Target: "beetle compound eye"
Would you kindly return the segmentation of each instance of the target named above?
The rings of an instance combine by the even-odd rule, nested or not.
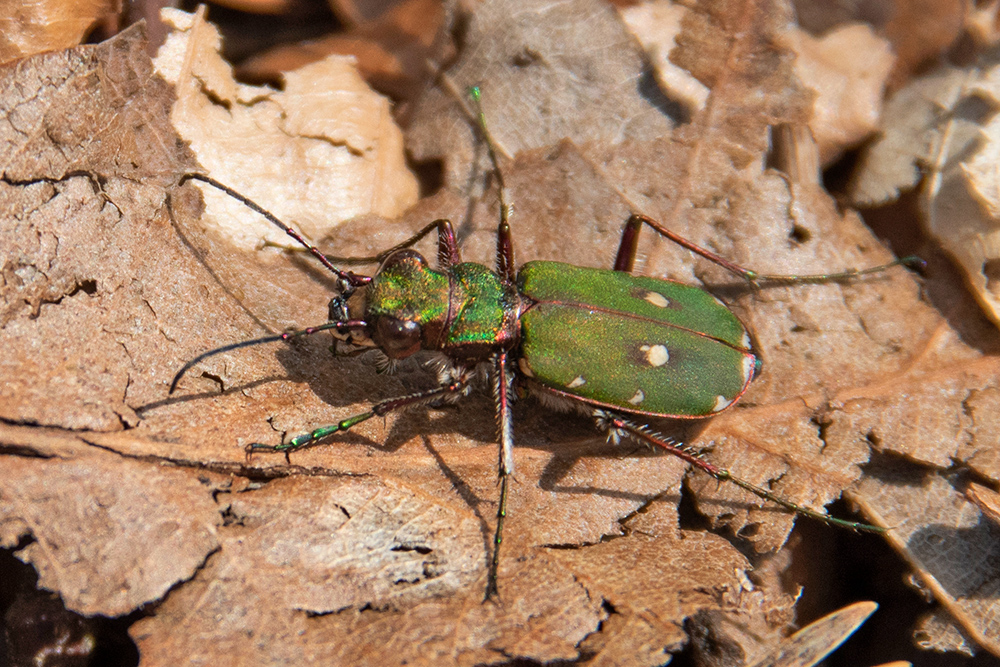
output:
[[[421,326],[413,320],[406,320],[390,317],[382,317],[377,320],[375,331],[375,342],[389,358],[396,359],[404,358],[411,355],[419,350],[421,346]]]

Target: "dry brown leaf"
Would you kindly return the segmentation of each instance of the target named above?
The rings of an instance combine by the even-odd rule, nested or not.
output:
[[[787,639],[776,652],[754,663],[754,667],[811,667],[825,658],[853,633],[879,606],[873,602],[859,602],[836,611],[810,624]]]
[[[241,78],[253,80],[275,80],[281,73],[294,70],[333,54],[354,56],[357,60],[357,69],[367,82],[380,91],[403,101],[418,98],[432,74],[429,61],[446,59],[450,54],[435,53],[440,44],[445,8],[439,0],[406,0],[370,20],[364,20],[344,33],[333,34],[299,43],[279,46],[243,61],[238,69]],[[349,5],[350,17],[357,18],[354,5]],[[378,5],[380,11],[386,8]]]
[[[446,86],[430,90],[418,102],[406,145],[417,160],[443,160],[447,182],[455,185],[469,181],[470,164],[480,153],[474,132],[456,99],[463,99],[468,86],[483,84],[489,89],[483,103],[496,144],[504,155],[553,145],[567,138],[583,147],[589,142],[619,143],[627,139],[648,140],[670,134],[671,122],[644,95],[657,98],[655,87],[643,82],[641,53],[613,8],[596,0],[559,4],[533,0],[526,2],[488,2],[480,4],[469,20],[463,40],[469,45],[447,72]]]
[[[38,0],[30,2],[19,2],[10,0],[4,3],[0,15],[0,64],[7,63],[39,53],[69,48],[80,44],[90,31],[104,21],[116,21],[122,5],[118,0]]]
[[[607,444],[583,419],[549,413],[530,400],[516,405],[517,471],[501,560],[501,603],[481,604],[496,498],[494,427],[489,396],[476,395],[452,409],[416,411],[365,425],[324,447],[244,461],[243,444],[271,442],[365,409],[370,401],[405,394],[433,382],[418,365],[379,377],[365,359],[332,359],[320,337],[289,347],[250,348],[204,361],[167,397],[166,384],[182,363],[210,347],[323,320],[333,281],[295,256],[238,250],[201,221],[201,199],[194,187],[166,187],[194,164],[166,128],[169,99],[128,35],[108,45],[83,49],[31,65],[58,81],[50,69],[83,59],[143,81],[120,108],[148,112],[129,121],[147,141],[124,143],[122,131],[100,144],[46,144],[74,134],[58,122],[29,137],[9,131],[0,222],[18,261],[4,260],[4,302],[2,419],[25,426],[2,436],[2,456],[23,465],[78,466],[93,459],[103,472],[143,465],[153,481],[171,464],[202,526],[215,526],[216,553],[206,539],[195,550],[170,539],[143,545],[154,563],[177,561],[176,571],[147,583],[141,598],[156,594],[164,580],[184,580],[199,558],[204,565],[131,629],[146,664],[176,664],[178,654],[211,662],[485,664],[526,658],[539,661],[593,659],[599,664],[660,664],[694,632],[706,652],[720,645],[743,660],[780,643],[788,629],[791,599],[780,587],[780,572],[750,583],[747,558],[719,535],[679,527],[677,506],[685,467],[676,460]],[[739,406],[709,423],[657,426],[700,447],[713,447],[710,458],[795,501],[820,508],[859,477],[873,447],[912,458],[906,469],[940,485],[954,458],[995,475],[996,423],[989,416],[1000,372],[921,300],[918,288],[903,270],[847,285],[768,288],[752,294],[718,269],[642,232],[642,272],[719,286],[756,332],[766,370]],[[546,139],[505,166],[519,261],[541,258],[608,267],[627,213],[637,206],[698,242],[761,270],[807,272],[876,264],[889,258],[853,214],[841,214],[819,186],[764,169],[769,125],[804,121],[810,100],[772,39],[786,19],[780,3],[730,4],[696,12],[682,34],[680,56],[712,90],[705,112],[670,136],[596,134],[586,146]],[[392,245],[439,215],[455,219],[467,260],[492,262],[495,198],[469,204],[459,180],[411,210],[396,226],[372,216],[339,226],[321,245],[336,254],[366,254]],[[743,535],[752,550],[767,551],[783,544],[793,518],[740,492],[692,475],[697,511]],[[964,529],[962,520],[920,512],[927,499],[906,497],[884,473],[889,454],[874,461],[855,494],[876,516],[903,513],[919,532],[923,518]],[[3,102],[41,118],[64,118],[61,103],[83,118],[100,112],[105,74],[72,84],[91,93],[73,98],[58,88]],[[494,88],[484,79],[490,120],[499,135],[536,122],[534,101]],[[82,553],[93,547],[87,532],[67,533],[55,518],[29,533],[5,513],[7,541],[70,539]],[[524,43],[507,10],[493,6],[476,16],[477,26],[509,49]],[[470,126],[454,111],[438,144],[461,146]],[[621,63],[608,58],[596,81],[639,81],[638,59],[623,79]],[[562,92],[574,90],[573,69],[547,69],[536,74]],[[982,623],[983,611],[951,591],[965,623]],[[49,158],[12,178],[7,167],[26,154]],[[505,61],[489,71],[504,83],[524,74]],[[129,566],[101,570],[109,583],[129,581]],[[974,548],[977,530],[956,532],[951,544]],[[757,647],[732,639],[732,628],[751,628]],[[36,428],[86,429],[85,440]],[[151,507],[144,514],[158,522],[173,515]],[[110,596],[87,608],[117,610]],[[103,178],[66,177],[71,167]],[[539,35],[559,32],[555,23],[536,26]],[[934,497],[946,506],[956,498],[944,489]],[[642,105],[633,89],[622,109]],[[419,247],[433,257],[433,238]]]
[[[1000,524],[1000,494],[986,487],[979,484],[972,483],[966,490],[966,497],[978,506],[983,515],[991,520],[996,524]]]
[[[820,35],[846,23],[861,22],[867,23],[880,31],[890,21],[894,10],[894,2],[878,1],[874,2],[834,3],[823,0],[792,0],[798,25],[815,35]]]
[[[214,4],[244,12],[263,14],[281,14],[290,11],[296,3],[296,0],[215,0]]]
[[[917,474],[901,466],[894,470],[886,465],[875,475],[864,478],[858,488],[858,501],[869,516],[880,525],[893,528],[888,537],[890,544],[910,563],[923,586],[972,640],[980,647],[1000,656],[1000,594],[1000,566],[1000,530],[983,516],[946,478],[927,473]],[[933,630],[933,625],[923,624],[924,643],[929,646],[955,645],[954,639],[943,640]],[[949,632],[956,637],[960,634],[952,628]],[[938,623],[939,628],[951,624]]]
[[[82,614],[124,615],[164,595],[170,587],[193,576],[209,554],[218,549],[217,528],[223,521],[212,495],[222,482],[194,469],[157,468],[93,448],[85,439],[56,432],[60,452],[50,457],[7,457],[0,485],[0,545],[11,548],[28,535],[34,539],[18,552],[18,557],[39,571],[39,587],[58,592],[67,608]],[[3,426],[3,442],[9,447],[24,446],[25,450],[42,454],[37,429]]]
[[[888,40],[897,57],[893,70],[891,88],[897,88],[906,83],[910,77],[938,59],[945,58],[965,31],[970,31],[970,24],[976,13],[976,3],[959,0],[884,0],[853,2],[830,2],[826,0],[793,0],[800,26],[814,35],[821,36],[846,24],[860,22],[868,24],[882,37]]]
[[[894,59],[887,42],[878,36],[864,23],[845,24],[817,39],[802,29],[791,27],[778,34],[778,43],[795,55],[795,74],[802,83],[816,94],[809,125],[819,146],[821,162],[828,164],[876,130],[881,109],[883,91]],[[684,69],[671,63],[668,58],[688,8],[668,0],[657,0],[622,9],[622,15],[632,33],[637,36],[651,61],[660,88],[692,114],[704,107],[709,91]]]
[[[929,62],[933,62],[947,52],[960,37],[967,13],[972,5],[964,0],[896,0],[893,4],[892,16],[884,28],[884,34],[890,41],[897,58],[893,75],[896,88]]]

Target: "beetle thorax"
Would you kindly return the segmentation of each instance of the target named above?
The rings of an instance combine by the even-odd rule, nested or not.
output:
[[[516,288],[482,265],[471,263],[457,264],[445,270],[432,270],[417,252],[408,249],[395,252],[386,259],[365,291],[363,305],[349,303],[349,307],[364,308],[360,318],[368,323],[368,336],[389,358],[404,358],[421,349],[441,351],[452,357],[473,360],[485,360],[498,349],[509,349],[516,341],[519,304]]]

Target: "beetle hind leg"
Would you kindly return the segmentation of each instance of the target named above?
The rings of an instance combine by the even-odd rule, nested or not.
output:
[[[608,411],[598,410],[594,413],[599,428],[615,435],[608,436],[621,439],[626,437],[655,446],[691,464],[721,482],[730,482],[766,501],[776,504],[790,511],[831,525],[856,531],[882,534],[886,532],[885,528],[857,522],[836,518],[793,502],[766,489],[734,475],[731,471],[717,466],[704,459],[700,452],[683,443],[657,433],[645,424],[635,422],[621,414]]]

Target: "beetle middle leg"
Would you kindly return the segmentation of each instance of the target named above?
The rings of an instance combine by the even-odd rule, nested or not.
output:
[[[498,479],[500,488],[492,557],[490,563],[485,599],[498,597],[498,583],[499,553],[502,540],[503,525],[507,514],[507,502],[509,487],[509,481],[514,472],[513,449],[513,417],[510,409],[509,390],[509,374],[507,368],[508,352],[500,352],[494,357],[492,379],[499,434]]]

